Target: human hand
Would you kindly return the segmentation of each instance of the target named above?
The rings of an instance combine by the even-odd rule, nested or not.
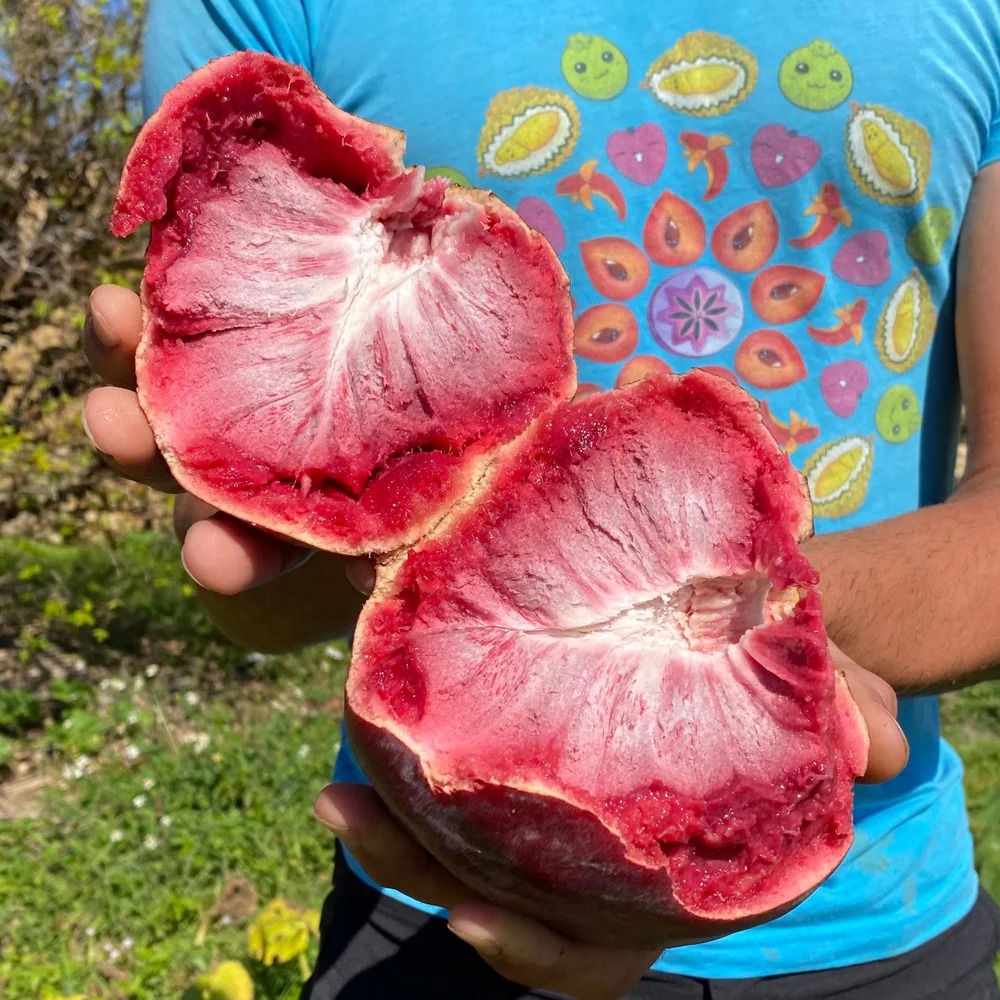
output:
[[[670,941],[653,950],[607,948],[572,940],[531,919],[489,903],[441,865],[394,821],[374,791],[365,785],[331,784],[319,796],[314,807],[317,818],[336,834],[374,880],[414,898],[449,910],[449,929],[479,952],[482,958],[504,977],[529,987],[563,993],[581,1000],[618,1000],[640,980]],[[864,782],[880,782],[896,776],[906,764],[909,748],[896,720],[896,694],[886,682],[860,666],[831,644],[831,651],[837,671],[842,671],[870,732],[870,748]]]
[[[123,287],[108,285],[97,288],[91,295],[83,336],[83,346],[91,368],[107,385],[89,392],[84,404],[83,421],[88,436],[107,464],[121,476],[166,493],[176,494],[173,525],[182,544],[182,560],[189,573],[202,588],[224,595],[234,595],[269,582],[303,563],[314,553],[311,549],[261,531],[185,493],[173,477],[154,440],[152,430],[139,404],[136,392],[135,357],[142,331],[142,316],[139,296]],[[348,579],[370,590],[374,575],[369,561],[360,559],[347,561]]]

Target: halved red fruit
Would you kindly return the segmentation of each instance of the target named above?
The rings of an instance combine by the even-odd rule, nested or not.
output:
[[[695,371],[685,377],[661,376],[557,408],[499,455],[474,492],[416,547],[379,567],[377,585],[359,624],[346,694],[348,735],[366,774],[397,817],[431,853],[472,887],[575,938],[635,949],[725,932],[790,907],[836,867],[851,844],[851,783],[864,766],[867,731],[842,679],[836,675],[821,622],[817,575],[795,544],[810,528],[809,499],[801,480],[763,426],[758,408],[744,391]]]
[[[693,263],[703,254],[706,243],[706,230],[704,220],[696,208],[687,201],[670,191],[664,191],[653,205],[643,229],[643,242],[647,253],[654,262],[667,267],[682,267]]]
[[[711,246],[714,257],[727,269],[742,273],[752,272],[765,265],[774,253],[779,241],[779,228],[777,219],[768,200],[761,200],[744,206],[729,214],[718,223],[712,235]]]
[[[585,269],[594,287],[602,295],[613,300],[626,300],[638,295],[647,284],[650,273],[650,264],[643,252],[629,240],[619,237],[601,237],[581,242],[580,251]]]
[[[786,324],[802,318],[814,308],[822,294],[826,278],[821,273],[805,268],[787,265],[778,265],[761,272],[752,282],[750,294],[751,303],[758,316],[766,322],[776,324]]]
[[[757,388],[772,390],[784,388],[805,378],[807,371],[803,357],[790,339],[779,331],[763,329],[754,332],[741,342],[735,356],[734,364],[739,377],[749,384]]]
[[[618,362],[633,352],[638,340],[638,325],[634,314],[624,305],[604,303],[588,308],[577,318],[574,336],[574,349],[576,354],[587,359],[602,362]]]
[[[637,355],[624,364],[620,370],[614,384],[617,389],[643,380],[650,376],[672,374],[672,368],[660,358],[652,355]]]
[[[302,69],[267,55],[240,53],[215,61],[175,87],[142,131],[125,167],[111,228],[122,236],[149,220],[152,226],[143,285],[145,328],[137,359],[138,395],[171,470],[185,489],[231,514],[318,547],[345,553],[387,551],[414,540],[466,491],[485,454],[520,433],[532,420],[575,390],[567,280],[549,243],[495,197],[403,167],[403,134],[337,110]]]

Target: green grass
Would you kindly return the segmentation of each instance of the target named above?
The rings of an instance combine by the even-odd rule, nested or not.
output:
[[[165,534],[127,536],[111,547],[0,542],[0,777],[46,776],[53,782],[23,810],[39,814],[0,822],[0,997],[33,1000],[51,995],[158,1000],[184,996],[197,976],[225,958],[243,960],[255,979],[258,1000],[297,998],[302,976],[297,961],[266,968],[248,959],[246,929],[258,907],[279,895],[302,907],[319,908],[329,882],[332,843],[310,814],[311,801],[328,776],[339,734],[338,719],[346,656],[342,643],[282,657],[250,657],[218,637],[198,606],[176,558],[175,545]],[[969,798],[980,871],[987,886],[1000,895],[1000,685],[990,683],[944,700],[945,728],[966,761]]]

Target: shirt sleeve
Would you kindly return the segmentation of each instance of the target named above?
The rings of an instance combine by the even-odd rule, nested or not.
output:
[[[143,41],[142,100],[144,117],[149,117],[159,105],[165,92],[183,78],[212,59],[237,51],[252,50],[269,53],[302,66],[312,73],[312,46],[305,0],[149,0]]]
[[[980,158],[979,168],[981,169],[994,162],[1000,160],[1000,112],[991,124]]]

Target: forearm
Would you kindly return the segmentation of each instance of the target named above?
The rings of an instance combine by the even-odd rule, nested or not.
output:
[[[344,558],[326,553],[316,553],[303,564],[272,581],[233,596],[227,596],[198,588],[201,601],[218,628],[237,644],[268,653],[284,652],[345,635],[352,629],[365,599],[346,579]]]
[[[833,640],[858,662],[887,680],[899,691],[914,693],[941,692],[996,676],[1000,657],[1000,474],[984,474],[967,481],[948,502],[858,529],[813,538],[803,547],[819,570],[829,632]]]

